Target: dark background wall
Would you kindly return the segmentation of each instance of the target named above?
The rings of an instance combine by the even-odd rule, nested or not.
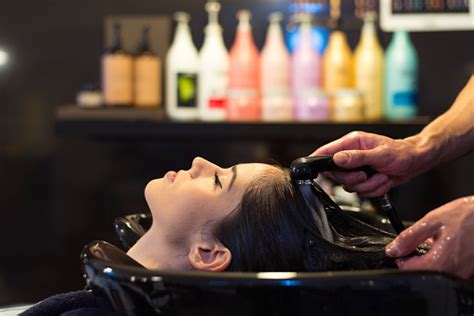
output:
[[[10,53],[11,63],[0,71],[0,200],[1,208],[0,305],[21,302],[33,302],[55,293],[78,289],[83,286],[78,257],[83,244],[94,239],[103,239],[116,242],[111,223],[117,215],[146,210],[142,191],[148,180],[161,176],[165,170],[187,168],[194,156],[201,155],[224,165],[240,161],[275,159],[286,165],[294,157],[306,154],[321,144],[295,144],[285,154],[273,152],[264,142],[174,143],[158,143],[150,141],[135,141],[93,140],[56,135],[54,130],[55,110],[60,105],[73,102],[75,94],[85,82],[99,81],[99,60],[102,49],[102,25],[104,16],[127,14],[170,14],[178,9],[192,12],[192,26],[195,42],[200,48],[203,38],[202,29],[205,24],[204,1],[188,0],[134,0],[29,1],[18,0],[0,9],[0,46]],[[420,56],[420,114],[435,117],[447,109],[474,69],[474,32],[434,32],[411,34]],[[472,155],[440,167],[394,192],[395,201],[404,217],[415,219],[427,211],[454,198],[473,193],[474,160]],[[256,0],[223,0],[222,20],[226,44],[229,48],[234,38],[236,10],[249,7],[254,14],[254,38],[259,47],[263,46],[267,13],[276,10],[286,11],[286,1]],[[360,23],[350,22],[345,26],[352,48],[358,40]],[[380,32],[382,46],[387,47],[391,34]],[[351,1],[344,1],[346,11],[351,11]]]

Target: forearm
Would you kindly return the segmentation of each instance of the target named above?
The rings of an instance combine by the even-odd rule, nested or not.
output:
[[[471,77],[467,84],[458,96],[449,110],[440,116],[428,125],[417,135],[405,139],[416,144],[419,157],[418,160],[420,168],[420,173],[432,168],[438,164],[444,162],[463,156],[465,154],[474,150],[474,76]]]

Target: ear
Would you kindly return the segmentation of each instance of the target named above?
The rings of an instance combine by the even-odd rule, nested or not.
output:
[[[192,245],[189,253],[188,258],[193,268],[197,270],[213,272],[217,272],[224,271],[229,265],[231,261],[232,255],[229,249],[220,243],[215,241],[204,241]]]

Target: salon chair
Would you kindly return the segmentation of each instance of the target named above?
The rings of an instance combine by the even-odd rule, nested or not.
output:
[[[395,270],[351,271],[306,273],[285,272],[273,273],[248,273],[226,272],[215,273],[201,272],[165,272],[148,270],[126,255],[124,251],[104,241],[94,241],[85,246],[81,258],[88,286],[95,294],[108,299],[116,310],[128,315],[331,315],[428,315],[474,315],[474,283],[462,280],[446,274],[437,272],[419,271],[410,272]],[[144,234],[151,224],[151,217],[146,214],[134,214],[120,218],[115,221],[116,230],[125,248],[129,248]],[[387,223],[379,216],[363,214],[373,222]]]

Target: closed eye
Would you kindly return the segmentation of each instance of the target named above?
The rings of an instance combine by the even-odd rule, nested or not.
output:
[[[214,182],[215,186],[219,186],[222,190],[222,184],[218,175],[217,172],[216,172],[214,176]]]

